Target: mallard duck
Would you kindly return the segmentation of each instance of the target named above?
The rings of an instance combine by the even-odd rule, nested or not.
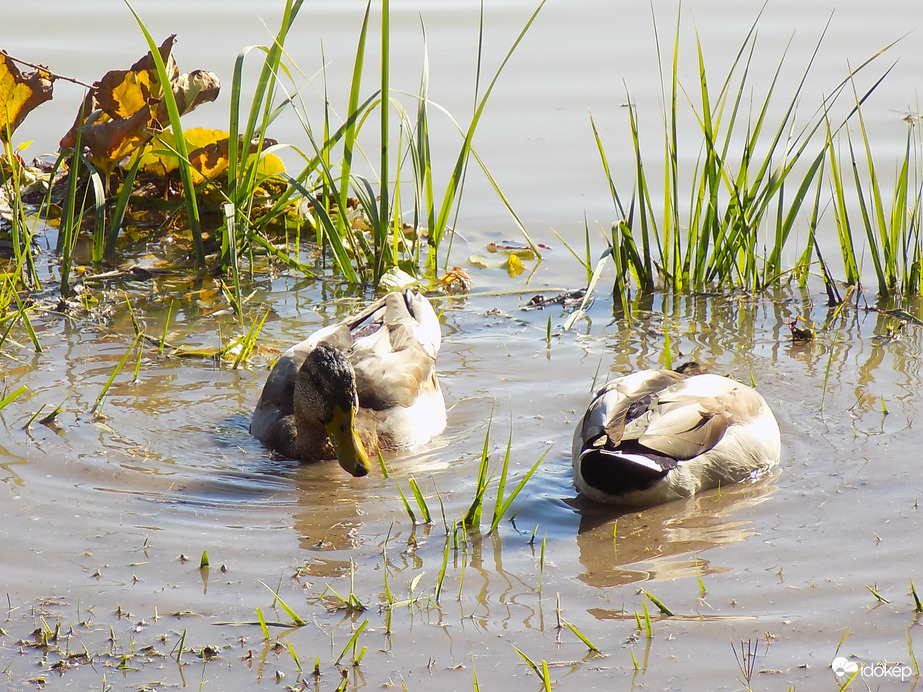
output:
[[[643,370],[611,381],[595,395],[575,432],[572,450],[575,485],[580,493],[597,502],[637,506],[656,504],[692,495],[697,492],[756,476],[775,465],[780,458],[781,444],[778,424],[764,398],[753,389],[726,377],[704,373],[696,364],[688,364],[677,371]]]
[[[322,329],[285,351],[272,368],[251,419],[250,433],[284,457],[306,461],[336,458],[345,470],[355,476],[365,476],[370,470],[369,455],[378,451],[393,452],[418,447],[443,430],[447,421],[444,401],[434,368],[441,341],[441,328],[430,302],[416,291],[391,292],[349,319]]]

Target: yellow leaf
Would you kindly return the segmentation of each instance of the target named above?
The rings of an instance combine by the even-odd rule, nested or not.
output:
[[[139,166],[142,171],[158,175],[167,175],[178,167],[178,159],[173,153],[175,146],[172,131],[164,131],[155,136],[146,146],[141,156]]]
[[[62,148],[75,146],[78,129],[84,142],[91,150],[91,161],[108,173],[137,149],[146,144],[167,124],[168,116],[163,96],[165,87],[160,80],[152,54],[148,52],[127,70],[113,70],[106,73],[97,83],[96,88],[85,100],[74,124],[61,141]],[[181,116],[202,103],[216,100],[219,89],[218,78],[212,73],[200,70],[181,76],[172,55],[176,35],[169,35],[158,50],[165,66],[169,82],[167,86],[173,93]],[[142,163],[145,167],[165,174],[177,167],[178,162],[170,152],[173,137],[164,133],[159,144],[148,148]]]
[[[207,179],[214,179],[229,167],[229,135],[226,131],[202,128],[191,128],[184,132],[187,145],[188,157],[193,170],[193,180],[197,185]],[[166,174],[178,168],[178,158],[173,154],[174,148],[172,132],[163,132],[152,140],[141,159],[141,168],[148,172]],[[284,172],[284,166],[279,158],[271,154],[267,154],[262,157],[257,171],[264,177]],[[251,148],[250,157],[257,156],[255,143]],[[264,146],[275,143],[267,140]]]
[[[52,99],[53,79],[49,72],[39,69],[25,74],[21,73],[6,52],[0,51],[0,141],[8,141],[13,131],[22,123],[26,116],[40,104]]]
[[[159,101],[163,94],[163,88],[158,77],[154,61],[149,51],[128,70],[110,70],[97,83],[95,94],[96,105],[113,119],[130,117],[152,100]],[[160,46],[159,51],[167,70],[168,75],[172,80],[178,77],[178,69],[172,57],[172,48],[175,43],[175,35],[170,35]]]
[[[518,255],[514,254],[508,255],[507,269],[509,276],[514,277],[522,273],[524,269],[524,265]]]

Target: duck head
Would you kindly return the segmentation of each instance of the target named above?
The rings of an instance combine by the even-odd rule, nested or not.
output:
[[[321,343],[309,353],[299,371],[295,386],[294,397],[295,415],[302,423],[315,429],[324,429],[340,466],[350,474],[357,477],[365,476],[371,470],[368,454],[357,432],[356,417],[359,408],[354,370],[342,352]]]

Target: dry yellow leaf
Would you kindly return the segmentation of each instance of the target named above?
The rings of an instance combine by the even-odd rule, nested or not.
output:
[[[184,132],[187,146],[188,157],[193,169],[193,180],[197,185],[207,179],[215,179],[229,167],[229,132],[204,128],[191,128]],[[151,173],[166,174],[178,169],[178,159],[174,154],[174,140],[171,132],[163,132],[151,141],[141,160],[141,169]],[[279,158],[272,154],[263,154],[257,171],[264,176],[269,176],[284,172],[284,166]],[[257,148],[254,143],[250,149],[250,156],[257,156]],[[275,142],[264,141],[264,148]]]
[[[73,126],[60,142],[62,148],[75,146],[78,129],[85,144],[90,147],[92,163],[108,173],[140,147],[148,143],[169,121],[163,97],[164,87],[159,78],[152,54],[148,52],[127,70],[113,70],[106,73],[96,84],[96,88],[85,100]],[[176,35],[170,35],[160,46],[158,51],[165,65],[169,83],[181,115],[190,111],[199,105],[216,99],[219,91],[219,80],[213,73],[199,70],[181,76],[172,55]],[[158,166],[158,171],[164,174],[176,168],[176,159],[165,153],[148,164]],[[163,134],[160,148],[168,152],[173,138]]]
[[[4,51],[0,51],[0,141],[8,141],[13,131],[22,123],[26,116],[40,104],[52,99],[53,79],[49,72],[39,69],[29,73],[22,74],[12,60]]]

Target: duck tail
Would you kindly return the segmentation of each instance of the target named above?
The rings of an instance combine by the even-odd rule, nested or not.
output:
[[[602,492],[614,496],[648,489],[665,477],[676,464],[676,460],[660,455],[635,451],[614,450],[601,448],[588,448],[579,455],[580,468],[579,473],[585,483]]]

